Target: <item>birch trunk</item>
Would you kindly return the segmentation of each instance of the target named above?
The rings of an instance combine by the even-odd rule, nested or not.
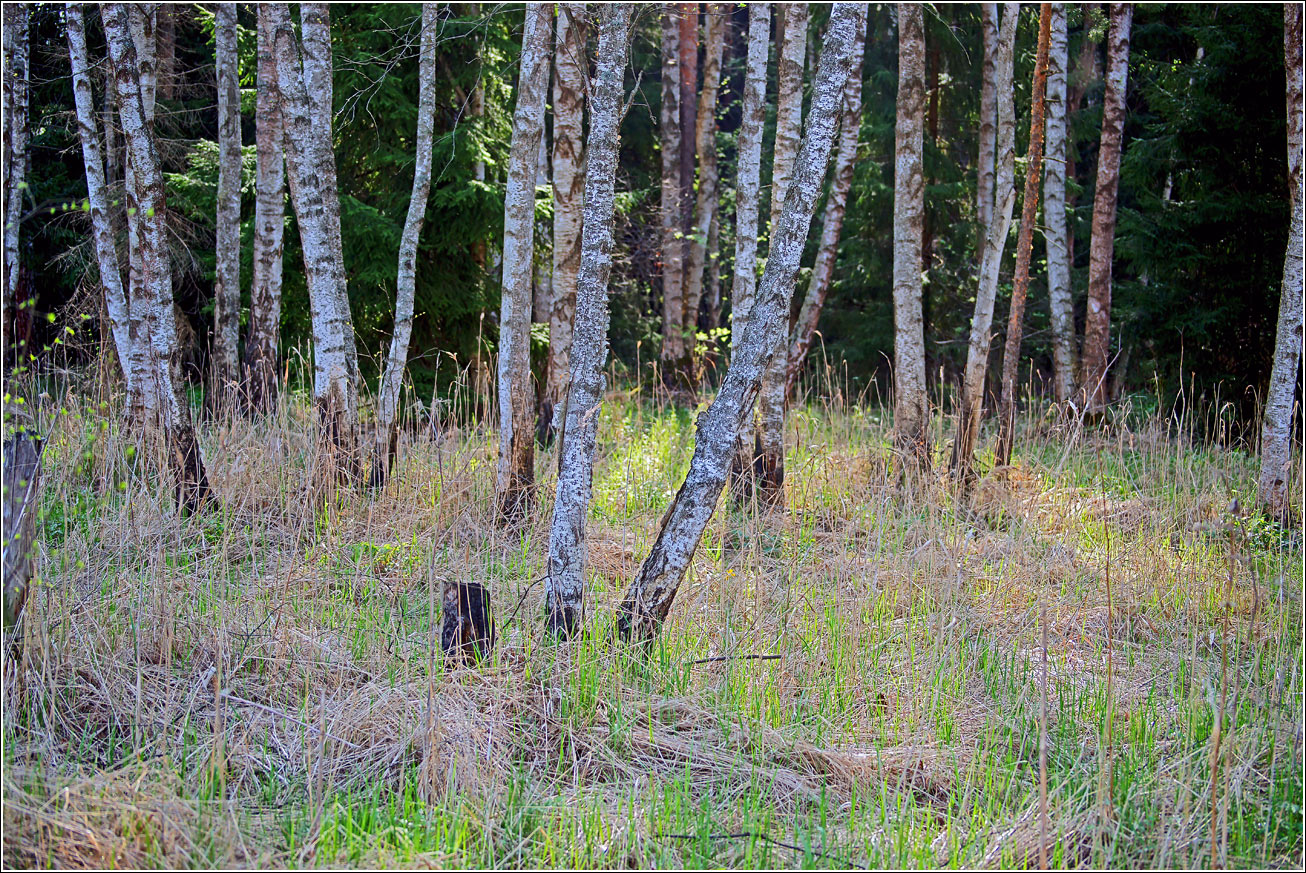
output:
[[[928,407],[925,384],[925,358],[922,303],[922,258],[924,210],[923,147],[925,95],[925,47],[923,9],[917,5],[898,4],[899,47],[899,74],[897,95],[893,287],[895,336],[894,401],[895,446],[903,457],[923,466],[929,462]]]
[[[951,460],[953,476],[965,482],[971,478],[973,457],[978,436],[991,341],[990,333],[1002,256],[1014,206],[1015,129],[1013,83],[1013,53],[1019,13],[1019,3],[1004,3],[995,58],[995,84],[998,104],[997,165],[995,188],[995,214],[988,226],[982,257],[978,289],[969,340],[968,353],[959,402],[957,427]]]
[[[240,259],[240,186],[241,164],[240,96],[238,84],[237,27],[235,3],[215,4],[215,31],[219,156],[216,217],[213,356],[214,360],[214,389],[219,405],[225,405],[238,379],[239,361]]]
[[[996,449],[996,464],[1009,465],[1014,440],[1016,405],[1015,398],[1017,373],[1023,329],[1023,317],[1028,290],[1033,237],[1037,213],[1040,176],[1042,171],[1045,115],[1045,104],[1051,20],[1051,3],[1042,3],[1033,86],[1031,121],[1021,223],[1018,236],[1015,273],[1003,359],[998,439]]]
[[[67,3],[66,8],[66,21],[75,105],[87,185],[87,195],[98,269],[116,352],[126,380],[130,384],[131,372],[127,365],[130,358],[130,330],[128,309],[110,215],[105,174],[105,164],[101,153],[92,86],[89,75],[90,66],[85,36],[84,8],[82,3]]]
[[[792,3],[783,5],[783,32],[779,40],[777,115],[773,165],[770,220],[773,238],[792,177],[802,129],[803,74],[807,39],[808,9],[806,5]],[[775,508],[784,506],[784,434],[786,379],[788,367],[789,329],[789,307],[784,307],[783,334],[767,360],[758,400],[759,422],[757,448],[754,464],[757,477],[757,494],[764,505]],[[836,98],[842,103],[842,87]],[[792,285],[788,290],[789,298],[794,294]]]
[[[301,5],[303,40],[302,51],[286,4],[269,4],[273,27],[278,86],[282,99],[282,120],[285,125],[284,143],[290,192],[300,232],[314,336],[314,399],[319,419],[318,446],[312,474],[314,487],[326,487],[339,480],[357,480],[359,468],[356,349],[344,271],[331,134],[331,105],[329,20],[327,11],[318,4]]]
[[[980,231],[981,251],[993,218],[995,182],[995,168],[997,125],[997,101],[998,3],[981,3],[981,22],[984,54],[983,59],[980,110],[977,189],[977,218]]]
[[[584,199],[583,239],[577,287],[575,331],[565,421],[554,514],[551,526],[546,601],[549,629],[569,637],[583,622],[584,574],[587,559],[586,522],[592,491],[592,472],[600,408],[605,387],[603,368],[607,356],[608,308],[608,282],[612,262],[615,177],[619,152],[619,131],[624,88],[623,82],[628,48],[630,9],[622,3],[602,6],[595,80],[593,84]]]
[[[625,635],[651,636],[665,618],[720,495],[735,450],[737,436],[755,398],[767,359],[776,354],[787,334],[788,304],[817,199],[820,194],[843,98],[843,92],[857,46],[856,33],[867,12],[865,4],[837,4],[831,12],[805,136],[785,205],[772,231],[771,250],[754,306],[742,327],[739,342],[717,396],[699,419],[694,455],[686,479],[666,513],[657,540],[625,596],[618,615],[618,630]]]
[[[705,303],[704,326],[708,332],[720,327],[721,306],[720,271],[720,210],[719,206],[715,211],[709,228],[707,244],[708,275],[704,296]],[[713,354],[716,348],[714,343]]]
[[[133,333],[130,351],[132,359],[126,366],[136,372],[143,372],[150,367],[149,337],[138,334],[146,320],[145,314],[136,312],[137,289],[145,282],[140,228],[141,204],[135,199],[138,188],[130,147],[124,143],[123,176],[127,219],[128,249],[128,304],[130,315],[130,328]],[[137,71],[146,128],[153,130],[155,95],[155,36],[156,8],[154,4],[131,4],[127,21],[132,45],[136,52]],[[148,415],[147,399],[142,392],[148,389],[138,380],[128,380],[127,402],[130,420],[141,421]],[[114,88],[120,122],[123,126],[121,99]]]
[[[757,280],[757,250],[760,209],[761,158],[771,21],[770,3],[749,4],[749,29],[740,125],[737,142],[736,221],[736,242],[731,295],[731,362],[738,358],[744,326],[750,321]],[[751,498],[753,478],[753,399],[742,413],[730,474],[730,495],[737,504]]]
[[[1133,8],[1132,4],[1111,4],[1106,82],[1092,224],[1088,286],[1088,297],[1081,365],[1081,395],[1089,408],[1100,408],[1106,401],[1105,385],[1108,367],[1113,260],[1120,161],[1125,111],[1130,36]]]
[[[685,327],[695,325],[697,311],[691,310],[689,270],[694,230],[696,135],[698,111],[697,87],[698,83],[699,3],[678,3],[679,55],[680,163],[680,232],[682,240],[680,268],[683,273],[679,357],[676,363],[676,386],[690,396],[696,389],[693,367],[693,356],[696,343],[693,329]]]
[[[6,201],[4,243],[4,307],[3,332],[13,350],[5,349],[6,357],[11,354],[15,367],[22,366],[26,356],[25,343],[18,342],[18,307],[20,303],[19,284],[20,276],[19,225],[26,186],[26,159],[28,146],[29,60],[28,37],[29,7],[25,4],[12,4],[4,7],[4,46],[5,154],[6,162],[5,195]]]
[[[553,292],[549,307],[549,332],[550,340],[546,399],[553,409],[552,429],[556,430],[561,424],[561,409],[570,376],[570,356],[576,304],[576,286],[581,257],[585,177],[584,172],[583,117],[587,70],[585,50],[584,4],[559,4],[557,12],[553,91],[553,148],[552,153],[554,208],[553,221]]]
[[[679,71],[680,62],[679,38],[679,16],[668,8],[662,15],[661,68],[661,104],[659,118],[661,158],[661,267],[663,284],[662,345],[660,356],[661,377],[665,387],[674,389],[684,346],[684,339],[681,327],[684,321],[684,262],[685,240],[681,230],[682,208],[680,179],[681,173],[680,143],[681,139]]]
[[[437,3],[424,3],[422,8],[419,67],[419,94],[415,148],[415,166],[411,197],[399,246],[394,326],[388,354],[378,393],[376,440],[371,471],[371,485],[378,488],[386,482],[396,452],[400,392],[406,367],[413,320],[417,251],[430,191],[433,156],[437,51],[439,23]]]
[[[255,224],[253,241],[250,322],[246,341],[247,375],[247,397],[252,410],[267,412],[276,402],[285,215],[285,166],[283,150],[284,126],[274,47],[274,23],[267,4],[257,6],[257,102],[256,117],[257,159]]]
[[[532,266],[535,213],[535,187],[549,78],[548,44],[551,31],[552,5],[533,2],[527,6],[505,198],[498,381],[500,425],[496,492],[500,522],[516,523],[528,517],[534,505],[534,433],[535,409],[530,362],[530,330],[532,311]]]
[[[823,215],[822,234],[813,269],[787,352],[786,398],[792,397],[798,375],[802,368],[814,337],[822,310],[831,286],[848,198],[854,174],[861,123],[862,58],[865,50],[858,50],[855,55],[853,69],[846,84],[838,145],[829,193]],[[865,32],[858,32],[858,46],[865,46]]]
[[[727,9],[717,4],[708,4],[704,18],[704,48],[703,81],[698,97],[695,139],[695,146],[698,157],[698,185],[689,245],[683,329],[687,338],[696,335],[699,311],[704,291],[704,273],[707,266],[709,238],[718,203],[718,168],[716,134],[716,113],[725,40]]]
[[[1066,15],[1064,3],[1052,3],[1046,101],[1047,107],[1046,156],[1044,188],[1045,233],[1053,352],[1053,382],[1055,400],[1062,405],[1072,397],[1074,390],[1074,317],[1067,243],[1066,194],[1066,82],[1068,59]]]
[[[1303,175],[1303,12],[1300,4],[1284,4],[1284,25],[1288,146],[1288,172],[1291,221],[1283,274],[1275,356],[1264,414],[1261,441],[1261,467],[1258,486],[1260,505],[1269,515],[1286,523],[1291,522],[1292,508],[1290,501],[1291,440],[1294,422],[1294,402],[1303,338],[1303,253],[1304,239],[1303,204],[1306,199],[1306,179]]]
[[[177,506],[193,513],[211,496],[205,468],[191,420],[178,353],[165,222],[164,187],[153,136],[145,112],[139,64],[131,35],[128,4],[105,4],[102,13],[122,119],[124,137],[133,174],[135,200],[141,210],[138,219],[142,281],[132,301],[132,318],[141,320],[137,341],[146,347],[146,369],[132,373],[131,379],[140,386],[145,405],[146,429],[157,434],[175,479]]]

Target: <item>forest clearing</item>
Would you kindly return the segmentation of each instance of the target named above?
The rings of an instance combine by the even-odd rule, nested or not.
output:
[[[1306,826],[1302,428],[1303,222],[1302,6],[1161,4],[31,4],[4,5],[4,424],[1,859],[6,868],[1162,868],[1301,867]]]

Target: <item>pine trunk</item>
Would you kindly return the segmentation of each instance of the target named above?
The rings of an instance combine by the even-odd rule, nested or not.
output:
[[[618,615],[618,630],[624,635],[652,636],[666,617],[705,528],[714,511],[736,449],[738,433],[755,399],[766,362],[780,350],[787,333],[788,305],[815,206],[822,187],[854,52],[859,21],[867,16],[865,4],[838,4],[832,9],[802,149],[794,169],[791,191],[773,228],[770,253],[758,293],[717,397],[699,419],[694,453],[686,479],[666,513],[657,540],[625,596]]]
[[[704,55],[702,88],[698,96],[695,143],[698,160],[698,185],[689,245],[683,326],[686,337],[693,337],[697,330],[699,312],[704,290],[704,274],[707,267],[710,234],[718,203],[718,169],[716,135],[716,113],[724,48],[727,9],[716,4],[708,4],[704,18]]]
[[[1112,273],[1120,162],[1125,112],[1130,35],[1133,10],[1132,4],[1111,4],[1106,82],[1092,224],[1088,285],[1088,297],[1081,365],[1081,395],[1089,408],[1099,408],[1106,403],[1106,380],[1109,362]]]
[[[998,3],[981,3],[981,22],[984,53],[983,58],[980,109],[977,188],[977,218],[980,234],[981,252],[993,216],[994,202],[997,123],[997,99]]]
[[[1303,338],[1303,253],[1304,239],[1303,204],[1306,199],[1306,178],[1303,174],[1303,12],[1300,4],[1284,4],[1284,30],[1288,147],[1288,172],[1291,221],[1283,275],[1275,354],[1264,414],[1261,441],[1261,466],[1258,489],[1261,506],[1267,514],[1287,524],[1291,522],[1292,508],[1290,497],[1291,446],[1294,421],[1295,397]]]
[[[735,232],[736,242],[731,295],[731,362],[738,357],[744,327],[750,320],[757,282],[757,252],[760,211],[761,159],[771,22],[770,3],[749,4],[748,42],[740,124],[737,141],[736,222]],[[742,503],[751,497],[753,478],[753,402],[751,398],[742,417],[730,470],[730,492],[733,502]]]
[[[530,364],[530,329],[532,313],[532,276],[536,180],[549,79],[548,43],[552,28],[552,5],[534,2],[527,5],[505,198],[501,309],[498,366],[498,398],[500,424],[496,493],[500,521],[511,524],[527,519],[534,505],[534,435],[535,407]]]
[[[808,6],[792,3],[783,5],[784,22],[779,44],[777,114],[772,180],[770,223],[773,239],[792,177],[802,130],[803,75],[807,40]],[[784,330],[775,348],[768,357],[758,400],[759,424],[756,455],[754,461],[757,478],[757,492],[763,505],[774,508],[784,506],[784,437],[786,381],[788,366],[789,331],[788,298],[784,310]],[[791,286],[788,290],[790,299],[794,291]],[[842,92],[837,97],[842,102]]]
[[[1013,55],[1019,12],[1019,3],[1004,3],[995,58],[995,82],[998,115],[997,146],[997,171],[995,185],[995,213],[988,225],[981,263],[979,282],[969,340],[968,353],[959,402],[958,417],[951,461],[952,474],[963,482],[971,479],[973,458],[978,437],[991,342],[991,328],[1002,256],[1014,206],[1015,125],[1013,83]]]
[[[234,392],[239,373],[240,258],[240,180],[242,164],[238,72],[236,4],[232,3],[215,4],[216,71],[219,154],[216,220],[213,353],[213,389],[217,403],[223,407]]]
[[[253,241],[250,320],[246,343],[248,368],[246,392],[251,410],[266,412],[275,406],[278,383],[278,344],[280,323],[285,213],[285,163],[283,150],[284,126],[274,47],[274,23],[267,4],[257,6],[257,52],[256,145],[257,155],[255,220]]]
[[[138,345],[145,346],[144,354],[134,354],[133,359],[145,361],[146,368],[132,373],[131,381],[140,386],[145,406],[145,428],[159,437],[160,447],[174,475],[177,506],[192,513],[211,497],[208,480],[193,426],[182,375],[173,310],[172,282],[167,246],[164,187],[153,136],[146,114],[139,64],[128,21],[131,14],[127,4],[105,4],[102,13],[118,98],[129,162],[133,169],[134,199],[140,211],[138,219],[142,284],[133,291],[132,318],[140,321],[137,334]]]
[[[679,230],[682,240],[680,266],[683,276],[679,351],[680,357],[675,364],[675,386],[690,396],[696,388],[693,367],[695,310],[691,310],[690,292],[689,265],[693,244],[695,195],[694,191],[696,139],[698,108],[697,89],[698,81],[699,3],[678,3],[678,20],[680,140],[679,146],[680,196],[681,213]]]
[[[928,409],[925,381],[925,358],[922,303],[922,248],[924,212],[923,147],[925,93],[924,70],[925,45],[923,10],[919,5],[899,4],[899,64],[896,129],[893,284],[895,339],[894,381],[895,385],[894,422],[894,443],[902,457],[920,466],[929,462]]]
[[[1075,329],[1068,254],[1066,207],[1066,158],[1067,154],[1066,87],[1068,56],[1065,4],[1052,3],[1046,101],[1047,119],[1044,200],[1045,231],[1053,354],[1053,382],[1055,399],[1060,405],[1070,400],[1074,391],[1074,358],[1073,349]]]
[[[577,285],[575,326],[562,452],[550,538],[546,602],[550,630],[570,636],[583,622],[584,574],[587,558],[586,523],[592,491],[592,472],[600,408],[605,387],[603,368],[607,353],[609,275],[612,264],[615,178],[619,152],[619,130],[624,89],[623,80],[628,48],[630,9],[621,3],[601,7],[596,77],[593,83],[584,198],[583,240]]]
[[[19,318],[21,264],[19,246],[19,225],[26,187],[29,89],[29,42],[28,33],[29,7],[25,4],[11,4],[4,7],[4,40],[5,166],[4,305],[3,333],[6,340],[5,357],[11,360],[15,367],[22,367],[26,358],[26,343],[20,341]]]
[[[659,118],[659,132],[661,143],[661,268],[663,288],[662,319],[662,345],[660,355],[661,380],[666,388],[676,389],[680,363],[683,357],[684,337],[681,328],[684,322],[684,280],[685,240],[682,232],[681,163],[680,149],[681,135],[679,70],[680,62],[679,16],[668,6],[662,16],[661,71],[661,104]]]
[[[829,193],[823,214],[821,239],[813,269],[794,329],[787,356],[786,399],[792,397],[798,375],[802,368],[816,332],[822,310],[830,289],[836,263],[841,232],[854,173],[861,125],[862,58],[864,51],[855,53],[854,66],[845,90],[838,145]],[[865,33],[858,33],[858,46],[865,46]]]

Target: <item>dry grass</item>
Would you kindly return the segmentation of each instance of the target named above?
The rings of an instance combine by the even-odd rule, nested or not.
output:
[[[406,438],[395,477],[383,492],[312,504],[301,483],[312,449],[310,415],[299,402],[264,420],[206,422],[200,431],[221,511],[181,519],[149,478],[140,479],[113,417],[67,386],[38,415],[49,438],[39,579],[23,624],[23,659],[6,665],[3,858],[7,866],[395,865],[1037,866],[1040,607],[1048,613],[1050,856],[1053,864],[1196,866],[1210,861],[1210,742],[1223,646],[1229,647],[1228,695],[1217,783],[1217,851],[1228,864],[1302,864],[1301,536],[1228,514],[1229,497],[1249,494],[1254,470],[1245,453],[1196,445],[1157,419],[1114,421],[1090,432],[1029,420],[1013,467],[991,472],[963,502],[941,476],[900,476],[876,408],[804,405],[791,418],[787,512],[717,512],[656,647],[628,650],[610,637],[611,615],[689,461],[693,417],[625,393],[605,405],[590,532],[590,635],[560,646],[542,638],[541,598],[555,457],[540,454],[542,509],[531,526],[507,533],[492,524],[494,436],[479,428]],[[493,590],[501,645],[489,663],[447,670],[433,652],[431,584],[445,578],[477,578]],[[1233,568],[1228,635],[1222,638],[1223,584]],[[1109,568],[1113,591],[1109,616],[1103,581]]]

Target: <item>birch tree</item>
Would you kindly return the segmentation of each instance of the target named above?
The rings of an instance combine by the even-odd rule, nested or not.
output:
[[[808,6],[791,2],[783,7],[783,28],[779,43],[777,83],[777,114],[772,179],[770,225],[773,238],[795,166],[802,128],[803,75],[807,38]],[[789,311],[786,307],[784,331],[773,354],[768,356],[758,401],[758,441],[754,464],[757,477],[757,492],[763,504],[774,508],[784,504],[784,433]]]
[[[1130,36],[1133,8],[1132,4],[1110,4],[1110,28],[1108,38],[1106,83],[1092,222],[1088,284],[1088,297],[1080,373],[1082,398],[1089,408],[1100,408],[1106,401],[1105,385],[1108,367],[1113,260],[1120,162],[1125,112]]]
[[[925,359],[922,296],[922,256],[924,212],[923,147],[925,98],[925,48],[923,9],[918,5],[898,4],[899,66],[897,102],[893,250],[893,286],[895,334],[894,403],[895,445],[903,457],[919,463],[928,462],[928,405],[925,382]]]
[[[993,215],[996,165],[997,102],[998,4],[994,3],[980,3],[983,48],[979,132],[977,190],[977,218],[980,230],[980,246],[982,250]]]
[[[256,201],[253,241],[250,318],[246,342],[247,378],[246,391],[250,408],[257,411],[268,411],[275,405],[282,284],[285,202],[284,124],[274,48],[274,23],[270,7],[260,3],[257,8]]]
[[[1042,3],[1033,86],[1031,119],[1021,222],[1018,236],[1015,272],[1003,360],[996,463],[1003,466],[1009,463],[1014,439],[1016,378],[1023,332],[1023,317],[1028,289],[1034,227],[1037,214],[1039,182],[1042,169],[1045,114],[1045,98],[1050,37],[1051,3]]]
[[[215,4],[215,34],[219,154],[216,216],[213,355],[214,361],[214,388],[220,399],[226,396],[238,378],[239,366],[240,256],[240,180],[242,163],[238,71],[236,4],[232,3]]]
[[[332,112],[329,14],[324,4],[301,4],[302,46],[296,36],[287,4],[269,4],[273,25],[278,87],[281,94],[287,176],[300,234],[312,319],[314,364],[314,400],[319,419],[318,447],[312,477],[315,485],[328,485],[337,480],[357,480],[360,465],[357,396],[357,354],[347,291],[340,231],[340,212],[331,135]]]
[[[1288,174],[1291,220],[1284,266],[1274,360],[1263,418],[1261,440],[1261,465],[1258,486],[1260,505],[1272,517],[1289,523],[1292,510],[1290,500],[1291,440],[1294,422],[1295,397],[1303,338],[1303,256],[1304,236],[1303,203],[1306,198],[1306,179],[1303,175],[1303,12],[1300,4],[1284,4],[1284,33],[1287,113]]]
[[[771,21],[770,3],[749,4],[748,42],[740,124],[737,140],[736,219],[736,244],[732,280],[731,303],[731,361],[738,357],[745,324],[749,323],[755,295],[757,275],[756,268],[760,203],[761,158]],[[730,473],[732,499],[741,503],[751,495],[753,446],[753,402],[751,398],[742,416]]]
[[[855,52],[853,69],[846,84],[839,137],[830,189],[822,219],[822,233],[812,272],[797,319],[787,354],[786,399],[792,397],[797,377],[802,368],[816,331],[821,313],[832,283],[846,207],[855,169],[861,123],[862,60],[864,53],[864,49]],[[858,46],[865,47],[865,30],[858,32]]]
[[[4,6],[4,42],[5,174],[4,291],[4,307],[3,332],[13,346],[12,354],[15,365],[21,365],[25,350],[16,343],[15,317],[18,311],[20,270],[19,227],[26,182],[29,88],[28,55],[28,30],[29,8],[27,4],[13,4]]]
[[[144,354],[133,354],[133,360],[144,360],[147,368],[133,372],[129,380],[140,386],[145,405],[145,430],[158,436],[166,463],[173,471],[178,506],[193,513],[210,497],[209,482],[193,426],[181,370],[173,311],[172,281],[164,220],[164,186],[153,135],[146,118],[139,65],[131,34],[128,4],[106,4],[101,12],[115,81],[129,163],[133,168],[134,199],[139,209],[139,236],[142,284],[133,289],[132,318],[141,321],[136,344],[146,346]]]
[[[156,92],[156,53],[155,28],[157,17],[157,4],[134,3],[129,5],[127,25],[136,54],[137,72],[146,127],[152,132]],[[142,206],[136,200],[137,185],[131,150],[124,142],[123,177],[127,218],[128,306],[131,311],[130,328],[135,333],[146,321],[134,311],[138,288],[144,282],[143,249],[140,241]],[[147,399],[143,393],[145,386],[137,380],[127,380],[127,403],[130,419],[141,420],[147,413]],[[149,367],[149,339],[133,335],[130,352],[134,357],[126,367],[142,373]],[[118,109],[120,125],[124,125],[119,95],[115,93],[114,102]]]
[[[549,78],[549,43],[552,9],[550,4],[532,3],[527,5],[505,197],[501,308],[498,365],[498,399],[500,422],[496,493],[500,521],[515,523],[526,518],[534,504],[534,430],[535,412],[530,363],[530,330],[532,311],[532,264],[535,215],[535,187]]]
[[[549,360],[547,368],[546,399],[553,412],[552,428],[561,425],[560,413],[570,374],[570,353],[576,304],[576,286],[581,257],[585,176],[584,171],[583,116],[588,64],[585,55],[584,3],[578,4],[558,4],[554,53],[552,182],[554,199],[553,224],[553,291],[549,309]]]
[[[1066,198],[1066,133],[1066,82],[1068,59],[1066,15],[1064,3],[1052,3],[1046,101],[1047,112],[1044,193],[1044,215],[1053,355],[1053,382],[1055,399],[1060,405],[1069,400],[1074,393],[1074,363],[1073,346],[1075,329],[1067,241]]]
[[[586,521],[592,493],[592,471],[601,402],[605,386],[603,370],[608,348],[608,281],[612,264],[615,179],[619,150],[619,134],[629,36],[630,8],[621,3],[601,7],[596,75],[592,89],[584,199],[583,240],[577,285],[576,316],[564,433],[549,548],[549,569],[546,586],[547,621],[551,631],[570,636],[583,621],[585,565],[587,560]]]
[[[681,228],[683,210],[681,192],[680,48],[679,15],[668,5],[662,14],[661,63],[661,102],[659,114],[659,131],[661,155],[661,268],[663,289],[662,312],[662,344],[660,352],[661,377],[665,387],[674,390],[683,354],[684,339],[681,327],[684,321],[684,265],[685,240]]]
[[[840,112],[844,88],[852,66],[859,20],[866,18],[865,4],[838,4],[831,11],[805,136],[794,168],[790,192],[772,230],[771,249],[757,295],[746,322],[742,326],[740,340],[716,398],[699,419],[694,453],[686,479],[666,512],[658,538],[625,595],[618,616],[618,630],[625,635],[651,636],[664,620],[722,491],[735,450],[738,432],[755,399],[767,358],[783,353],[790,297],[817,199],[820,194]]]
[[[376,439],[371,470],[371,483],[375,488],[384,485],[396,452],[400,392],[407,361],[413,321],[417,251],[430,192],[433,155],[438,32],[439,24],[437,3],[423,3],[422,10],[419,61],[419,92],[413,185],[398,254],[394,326],[387,358],[378,393]]]
[[[988,224],[981,262],[979,283],[969,339],[968,353],[961,390],[951,464],[952,474],[963,481],[970,478],[972,461],[978,436],[991,340],[990,335],[1001,261],[1014,207],[1015,126],[1013,84],[1013,53],[1019,13],[1019,3],[1004,3],[995,55],[995,82],[998,118],[994,217]]]
[[[719,198],[716,135],[717,130],[716,115],[728,11],[718,4],[708,4],[704,18],[704,54],[702,87],[699,91],[694,145],[698,156],[698,183],[688,257],[683,328],[686,337],[693,337],[697,329],[698,314],[704,291],[704,275],[707,265],[710,236]]]

